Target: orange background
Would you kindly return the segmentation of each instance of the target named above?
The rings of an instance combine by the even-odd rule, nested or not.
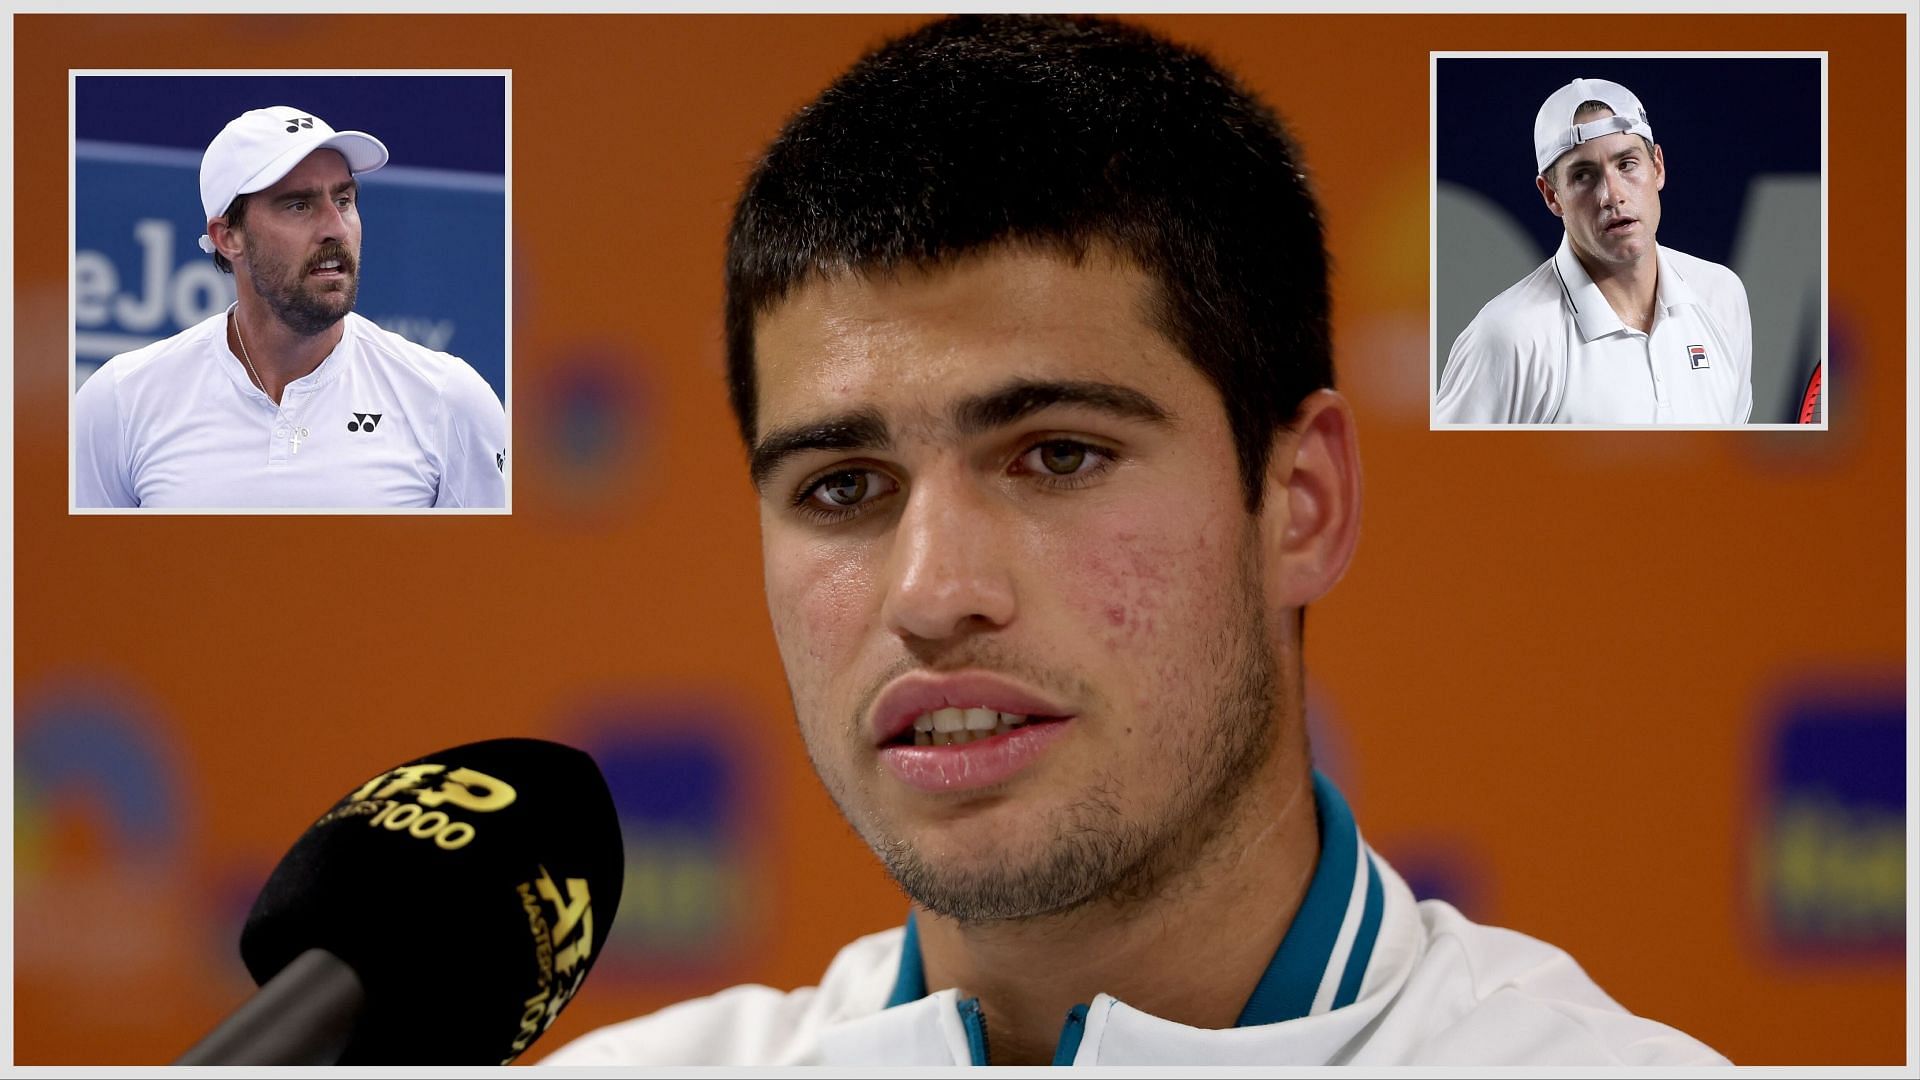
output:
[[[758,813],[740,955],[703,977],[591,983],[534,1054],[598,1025],[738,981],[804,986],[852,936],[898,923],[905,906],[815,783],[794,729],[760,591],[755,506],[720,383],[720,264],[725,221],[747,165],[783,119],[859,53],[921,16],[330,17],[15,16],[16,744],[47,701],[78,687],[111,687],[137,701],[181,788],[189,839],[179,858],[157,866],[106,842],[84,805],[44,805],[17,828],[15,1054],[20,1063],[169,1061],[246,994],[233,951],[145,938],[204,918],[206,883],[236,864],[265,871],[322,807],[375,769],[442,745],[507,734],[567,736],[560,715],[597,696],[705,695],[752,719],[733,736],[752,745]],[[1560,50],[1594,38],[1591,17],[1225,16],[1143,19],[1215,54],[1285,115],[1304,147],[1330,227],[1340,383],[1358,408],[1368,486],[1364,538],[1349,577],[1315,610],[1307,664],[1362,828],[1388,859],[1434,842],[1463,844],[1482,884],[1469,914],[1564,946],[1621,1003],[1697,1035],[1739,1063],[1893,1063],[1905,1052],[1904,973],[1897,955],[1856,962],[1785,961],[1755,944],[1747,880],[1757,736],[1778,687],[1791,677],[1892,679],[1903,661],[1904,152],[1891,124],[1906,94],[1900,16],[1631,17],[1635,50],[1830,50],[1830,310],[1851,361],[1832,371],[1829,433],[1431,433],[1427,424],[1428,50]],[[67,69],[202,68],[452,67],[513,69],[514,513],[510,518],[67,516]],[[641,390],[620,452],[586,484],[561,461],[553,372],[577,355],[613,356]]]

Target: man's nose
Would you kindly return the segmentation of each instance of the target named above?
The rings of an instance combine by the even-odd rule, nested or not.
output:
[[[344,212],[335,200],[329,199],[324,201],[316,221],[317,226],[320,230],[322,242],[333,241],[344,241],[349,231]]]
[[[887,629],[903,638],[942,640],[967,630],[1004,626],[1014,617],[1016,597],[1006,531],[990,518],[990,500],[965,480],[928,477],[910,490],[895,529],[882,614]]]
[[[1613,207],[1621,200],[1623,186],[1622,177],[1618,174],[1609,170],[1602,172],[1598,181],[1597,193],[1602,207]]]

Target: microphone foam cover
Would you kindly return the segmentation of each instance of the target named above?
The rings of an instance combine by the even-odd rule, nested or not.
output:
[[[242,934],[241,955],[256,982],[264,983],[301,952],[318,946],[345,960],[360,975],[368,1000],[340,1064],[506,1064],[527,1048],[573,996],[603,948],[619,902],[625,864],[617,814],[600,770],[585,752],[548,741],[514,738],[478,742],[434,753],[385,771],[343,797],[304,834],[280,862],[257,898]]]

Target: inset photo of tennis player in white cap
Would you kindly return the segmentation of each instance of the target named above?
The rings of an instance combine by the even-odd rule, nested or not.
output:
[[[102,364],[77,373],[72,416],[74,509],[275,510],[506,509],[508,435],[503,364],[493,380],[453,350],[469,343],[499,355],[503,328],[505,190],[497,177],[424,164],[466,153],[433,146],[476,137],[492,145],[471,160],[503,163],[504,81],[498,76],[458,87],[438,115],[409,120],[402,90],[433,88],[436,79],[391,81],[372,76],[320,84],[224,85],[221,79],[167,80],[149,100],[193,100],[192,121],[144,111],[132,144],[89,108],[75,111],[102,136],[76,145],[76,217],[75,290],[76,360],[108,352]],[[453,301],[410,284],[423,271],[472,281]],[[91,85],[75,102],[96,106],[131,87]],[[187,203],[186,165],[197,156],[198,214]],[[270,92],[300,104],[235,105]],[[339,129],[305,99],[326,96]],[[214,110],[231,113],[218,127],[202,131]],[[198,155],[178,143],[205,140]],[[390,167],[396,183],[374,183]]]
[[[1817,395],[1825,350],[1821,58],[1435,58],[1435,350],[1433,421],[1437,425],[1565,425],[1595,427],[1724,427],[1822,422]]]

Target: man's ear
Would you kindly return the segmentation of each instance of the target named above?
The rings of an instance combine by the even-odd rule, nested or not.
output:
[[[1348,402],[1334,390],[1320,389],[1301,403],[1293,426],[1276,434],[1267,470],[1261,521],[1268,612],[1301,607],[1320,598],[1338,582],[1349,564],[1358,541],[1362,500],[1362,481],[1354,418]]]
[[[230,227],[225,216],[209,220],[207,227],[207,233],[216,252],[227,258],[229,262],[235,262],[243,253],[242,230]]]
[[[1652,150],[1652,159],[1655,170],[1655,182],[1656,190],[1663,190],[1665,176],[1663,151],[1659,144],[1654,144]]]
[[[1536,176],[1536,183],[1537,188],[1549,210],[1557,217],[1563,217],[1563,209],[1558,199],[1556,191],[1544,176]]]

